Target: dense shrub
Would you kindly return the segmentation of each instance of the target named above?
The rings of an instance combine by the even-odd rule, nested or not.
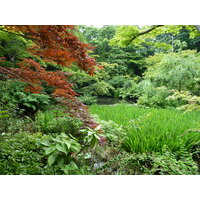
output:
[[[138,105],[142,105],[148,107],[157,107],[164,108],[169,106],[168,101],[167,103],[166,98],[173,92],[169,91],[166,87],[156,87],[158,88],[151,87],[153,88],[149,88],[149,90],[145,90],[145,92],[140,96],[139,97],[137,103]]]
[[[193,95],[188,91],[181,91],[173,90],[173,94],[172,95],[167,97],[166,99],[169,103],[171,105],[175,107],[180,110],[191,111],[199,111],[200,109],[200,97],[195,95]]]
[[[85,94],[77,98],[80,100],[82,100],[80,101],[87,105],[91,105],[97,103],[97,97],[95,96],[93,96],[89,94]]]
[[[38,133],[34,134],[26,133],[20,133],[13,135],[9,134],[5,134],[0,136],[0,174],[7,174],[5,175],[14,174],[12,175],[20,174],[24,175],[29,174],[29,175],[46,174],[54,174],[54,169],[51,167],[47,167],[46,162],[46,157],[44,154],[43,149],[38,146],[38,140],[40,140],[43,138],[42,134]]]
[[[122,75],[120,75],[112,77],[111,81],[110,79],[109,82],[114,88],[122,88],[123,87],[125,82],[127,79],[127,78]]]
[[[193,94],[198,95],[200,90],[199,86],[200,66],[200,60],[199,55],[200,54],[195,51],[187,50],[188,51],[183,51],[176,53],[162,54],[156,54],[153,56],[148,58],[147,61],[147,70],[144,74],[144,79],[151,80],[152,83],[157,87],[163,86],[163,85],[170,89],[177,89],[178,91],[185,90],[191,91]]]
[[[128,98],[131,99],[136,99],[138,97],[138,93],[137,84],[134,80],[130,80],[125,82],[124,81],[123,89],[122,87],[119,91],[119,97],[122,97],[124,99]]]
[[[30,112],[31,114],[39,109],[44,109],[44,107],[50,103],[50,98],[48,95],[31,93],[30,92],[26,92],[25,89],[26,84],[24,82],[12,80],[7,80],[9,81],[1,81],[0,92],[0,98],[2,102],[11,104],[12,105],[21,109],[24,109],[27,114]]]
[[[51,175],[55,174],[59,175],[66,174],[68,175],[73,174],[92,174],[91,170],[86,166],[84,161],[87,151],[82,154],[78,155],[85,147],[80,144],[76,138],[71,135],[69,136],[63,133],[59,135],[55,134],[47,135],[42,135],[42,133],[37,133],[33,134],[22,132],[14,135],[10,134],[5,134],[0,136],[0,174],[3,175]]]
[[[92,85],[92,89],[95,95],[102,96],[111,96],[111,94],[114,89],[114,87],[113,87],[108,83],[104,81],[100,81]]]

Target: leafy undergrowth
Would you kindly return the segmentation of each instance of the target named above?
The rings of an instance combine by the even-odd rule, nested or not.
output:
[[[112,144],[118,142],[119,154],[105,163],[104,167],[101,167],[99,173],[108,174],[198,174],[198,167],[194,160],[198,161],[197,156],[199,153],[200,140],[199,127],[199,112],[183,112],[175,110],[144,108],[140,108],[130,105],[120,104],[122,105],[106,106],[94,105],[90,107],[92,113],[98,115],[100,122],[105,130],[104,126],[109,124],[111,128],[105,134],[109,141],[111,131],[113,136],[117,137],[119,131],[122,136],[110,140]],[[115,130],[111,125],[115,122]]]
[[[39,111],[33,120],[27,118],[23,120],[19,119],[8,110],[7,112],[1,112],[1,118],[0,122],[2,127],[0,138],[0,174],[29,174],[88,175],[90,174],[135,175],[193,175],[199,174],[200,137],[198,124],[199,112],[184,112],[175,110],[138,108],[131,105],[124,105],[104,106],[94,105],[90,107],[93,116],[100,125],[94,129],[83,127],[80,121],[71,117],[60,110]],[[10,122],[5,124],[5,119]],[[28,125],[33,128],[27,128]]]

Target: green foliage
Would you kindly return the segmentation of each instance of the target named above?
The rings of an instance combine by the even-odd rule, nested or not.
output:
[[[136,35],[140,34],[139,33],[139,28],[136,26],[131,26],[126,25],[122,26],[118,26],[117,29],[116,33],[113,39],[110,41],[111,45],[116,44],[120,46],[125,47],[130,44],[131,39]]]
[[[70,117],[66,114],[59,110],[55,110],[51,111],[46,111],[44,112],[40,111],[36,114],[35,119],[35,123],[38,130],[46,134],[59,133],[63,133],[75,135],[77,134],[79,130],[82,125],[82,123],[80,120]]]
[[[185,150],[186,149],[191,152],[195,154],[199,154],[200,150],[200,142],[199,138],[200,130],[199,128],[193,128],[195,129],[190,129],[184,132],[185,133],[181,135],[183,142],[185,146]]]
[[[138,91],[137,87],[138,87],[137,83],[133,80],[129,80],[129,81],[124,82],[123,89],[122,87],[119,91],[119,97],[122,97],[124,99],[128,98],[131,99],[136,99],[134,98],[138,97]]]
[[[132,124],[127,127],[128,135],[128,139],[125,141],[124,146],[128,151],[135,152],[160,152],[164,145],[167,145],[172,152],[176,152],[180,150],[180,146],[183,140],[184,140],[182,134],[186,131],[191,128],[198,128],[197,122],[193,121],[188,122],[189,115],[182,114],[176,113],[172,111],[158,111],[160,112],[155,111],[155,112],[147,114],[146,116],[142,116],[136,120],[133,120]],[[195,145],[191,139],[191,145]],[[200,135],[197,140],[200,142]],[[190,135],[190,136],[192,140],[192,135]],[[178,123],[178,128],[177,126]]]
[[[0,136],[0,174],[9,175],[25,175],[30,174],[28,175],[47,174],[54,174],[54,169],[51,167],[47,167],[46,164],[46,159],[44,155],[43,151],[38,145],[38,140],[44,139],[43,138],[42,134],[38,133],[34,134],[26,133],[20,133],[13,135],[9,134],[5,134]]]
[[[177,156],[167,149],[167,147],[163,147],[163,154],[157,153],[143,153],[141,154],[131,153],[124,152],[112,158],[101,168],[98,171],[99,174],[103,174],[124,175],[197,175],[199,174],[197,165],[193,160],[191,155],[186,152],[182,152],[181,156],[178,160]]]
[[[93,129],[89,128],[80,130],[80,132],[84,134],[83,138],[84,136],[84,139],[83,140],[85,145],[90,146],[92,148],[94,148],[99,144],[100,140],[100,136],[101,136],[100,132],[101,126],[97,126],[97,127]]]
[[[6,58],[9,63],[10,61],[11,65],[9,66],[14,66],[15,62],[29,55],[26,51],[26,47],[30,44],[29,43],[24,37],[19,36],[15,34],[9,34],[9,33],[2,30],[0,30],[0,57],[4,57]]]
[[[76,72],[75,72],[69,77],[71,82],[73,82],[75,85],[75,90],[78,86],[78,88],[87,86],[96,82],[97,80],[97,78],[93,76],[90,76],[84,72],[80,72],[78,71]]]
[[[94,129],[82,127],[83,123],[58,110],[51,110],[46,107],[51,102],[49,96],[42,94],[32,94],[24,90],[27,85],[19,81],[9,80],[3,74],[0,83],[0,99],[2,103],[0,109],[0,173],[5,174],[131,174],[199,174],[197,166],[192,158],[200,153],[200,139],[198,122],[200,106],[199,96],[200,86],[200,62],[199,47],[200,37],[197,37],[193,26],[166,26],[158,27],[146,34],[138,35],[142,32],[155,26],[105,26],[98,28],[87,26],[79,26],[80,31],[75,34],[83,40],[96,46],[95,50],[89,52],[105,69],[96,68],[95,76],[90,76],[79,69],[74,63],[69,70],[58,65],[47,62],[38,56],[33,58],[26,52],[29,42],[25,39],[14,34],[8,34],[0,29],[0,58],[5,57],[6,61],[1,63],[3,67],[17,67],[17,62],[24,58],[31,58],[39,63],[49,71],[55,71],[60,70],[70,74],[68,78],[73,85],[75,91],[80,95],[79,99],[87,105],[91,105],[90,109],[92,113],[99,114],[96,120],[100,125]],[[138,104],[105,106],[92,105],[97,102],[97,97],[121,98]],[[43,83],[44,94],[51,94],[54,88]],[[23,114],[35,114],[35,122],[27,117],[22,118]],[[26,132],[35,132],[40,131],[41,133],[32,134]],[[50,110],[42,112],[46,108]],[[156,108],[168,108],[166,109],[154,109]]]
[[[17,133],[21,131],[34,131],[35,127],[33,121],[28,117],[19,118],[18,113],[19,115],[22,111],[20,110],[16,107],[12,105],[6,104],[0,104],[0,134],[3,133]]]
[[[107,121],[103,120],[100,120],[98,117],[98,115],[96,115],[94,116],[96,120],[101,126],[101,130],[103,131],[103,135],[109,143],[110,143],[117,146],[121,146],[125,139],[127,135],[127,134],[122,126],[116,123],[111,120]]]
[[[195,103],[193,104],[192,102],[191,104],[187,104],[182,106],[176,109],[187,111],[187,112],[192,111],[200,111],[200,105]]]
[[[199,38],[196,36],[199,36],[199,32],[196,30],[194,26],[190,25],[185,26],[181,25],[169,25],[159,26],[155,25],[147,26],[142,26],[124,25],[122,26],[118,26],[117,29],[116,33],[113,38],[110,42],[113,45],[118,45],[124,47],[125,47],[131,44],[132,45],[143,45],[145,44],[151,46],[151,48],[156,47],[155,51],[156,50],[160,49],[158,48],[165,49],[169,49],[171,46],[167,40],[171,39],[171,36],[179,36],[174,39],[180,39],[181,33],[188,33],[188,34],[185,39],[195,38]]]
[[[80,151],[81,147],[80,145],[74,137],[70,138],[70,137],[63,133],[60,133],[62,134],[56,136],[56,138],[52,137],[48,138],[48,140],[43,141],[40,143],[44,146],[45,152],[45,154],[48,155],[48,165],[50,166],[54,164],[54,163],[57,164],[62,165],[66,163],[70,163],[71,159],[73,158],[71,154],[72,153],[77,153]]]
[[[193,129],[198,129],[199,126],[198,121],[199,116],[199,112],[190,112],[184,113],[180,111],[175,110],[159,109],[152,109],[138,108],[131,105],[125,105],[121,104],[123,105],[107,106],[92,105],[90,109],[93,114],[97,114],[101,120],[111,120],[121,125],[127,134],[127,138],[124,142],[124,147],[127,151],[132,152],[144,153],[151,152],[162,152],[162,149],[166,144],[170,150],[174,153],[180,151],[180,147],[183,143],[186,147],[187,151],[189,151],[200,143],[200,135],[197,134],[193,137],[194,134],[185,134],[188,130]]]
[[[87,39],[88,43],[90,43],[97,47],[96,48],[93,53],[93,55],[97,55],[97,61],[100,62],[105,62],[111,64],[116,64],[119,66],[113,70],[112,71],[113,75],[111,76],[117,75],[117,73],[123,75],[127,73],[128,71],[131,73],[135,73],[140,76],[142,71],[143,73],[142,65],[144,62],[144,58],[138,47],[132,47],[134,46],[123,48],[118,46],[114,46],[109,44],[111,39],[112,39],[118,29],[119,26],[112,26],[106,25],[101,28],[97,28],[89,26],[84,26],[80,28],[83,30],[84,35]],[[143,51],[145,51],[144,49],[143,47]]]
[[[2,102],[8,103],[16,107],[18,107],[22,109],[25,109],[25,111],[29,111],[29,110],[33,111],[37,111],[38,109],[42,109],[45,107],[43,106],[49,105],[50,101],[50,97],[48,95],[31,93],[29,92],[25,92],[24,87],[25,89],[26,84],[20,81],[10,80],[6,80],[8,81],[1,81],[1,85],[0,89],[1,93],[0,94],[0,98]]]
[[[114,87],[104,80],[110,78],[110,75],[106,72],[102,70],[98,70],[94,78],[88,75],[84,72],[75,72],[70,78],[70,79],[74,84],[75,82],[75,91],[83,95],[80,98],[83,102],[89,105],[95,102],[96,102],[96,96],[111,96],[111,94],[114,89]]]
[[[144,75],[144,79],[152,80],[150,81],[157,87],[163,86],[163,85],[171,89],[176,89],[180,91],[183,90],[188,90],[192,92],[193,93],[198,95],[199,91],[198,83],[198,79],[200,75],[200,65],[199,54],[194,51],[193,51],[187,50],[189,51],[182,51],[178,53],[162,54],[157,54],[154,56],[147,59],[147,68],[148,68]]]
[[[127,79],[127,78],[121,75],[117,75],[119,76],[113,76],[111,80],[109,80],[109,82],[112,86],[116,88],[120,88],[124,86],[124,84]]]
[[[163,150],[163,154],[161,154],[155,158],[153,164],[152,168],[149,172],[150,174],[169,175],[199,175],[199,173],[197,165],[192,158],[192,156],[185,151],[184,150],[180,156],[179,154],[180,158],[181,159],[177,159],[177,156],[167,149],[167,147],[164,147]]]
[[[142,105],[148,107],[157,107],[164,108],[170,106],[167,103],[166,99],[172,92],[165,87],[158,87],[156,88],[151,85],[150,87],[146,88],[145,89],[145,90],[138,99],[137,103],[138,105]],[[141,91],[140,92],[141,94]]]
[[[78,99],[83,103],[87,105],[91,105],[97,103],[97,98],[98,97],[87,94],[83,94],[85,95],[80,96]]]
[[[92,85],[93,90],[96,95],[102,96],[104,95],[109,96],[111,95],[111,91],[115,89],[110,85],[111,84],[104,82],[106,81],[101,81],[99,82],[98,82]]]
[[[173,95],[170,96],[166,98],[167,102],[168,100],[170,104],[176,105],[177,109],[181,110],[190,111],[200,111],[200,97],[196,96],[193,96],[190,92],[186,91],[180,91],[174,90],[173,93],[174,91]]]
[[[40,142],[40,143],[45,151],[45,155],[49,156],[47,160],[48,166],[54,166],[56,170],[56,174],[60,174],[73,175],[90,174],[90,171],[86,165],[84,165],[84,158],[85,154],[80,155],[83,148],[76,138],[71,135],[67,135],[63,133],[59,134],[61,135],[53,135],[48,138],[41,141]],[[93,141],[88,141],[91,142]]]
[[[183,105],[187,103],[189,99],[191,99],[192,96],[191,96],[190,92],[186,91],[181,91],[173,90],[173,94],[167,97],[166,100],[169,101],[169,104],[175,106],[173,107],[177,107]]]
[[[14,112],[12,112],[16,110],[11,107],[12,106],[0,104],[0,128],[1,127],[0,129],[0,133],[7,132],[8,128],[11,126],[12,122],[12,118],[14,117]]]
[[[23,93],[16,93],[17,97],[19,95],[21,98],[21,102],[19,103],[28,108],[32,108],[34,111],[40,109],[42,109],[44,105],[49,105],[49,101],[50,97],[46,95],[42,94],[31,94],[27,95]]]

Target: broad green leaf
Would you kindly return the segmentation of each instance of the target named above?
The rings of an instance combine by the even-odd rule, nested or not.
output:
[[[56,147],[57,150],[66,154],[67,156],[68,152],[65,147],[66,146],[62,146],[59,144],[57,144]]]
[[[55,162],[58,155],[58,154],[59,153],[55,152],[48,157],[48,161],[47,161],[49,166],[53,165]]]
[[[65,141],[65,145],[66,144],[68,149],[70,149],[71,145],[72,144],[68,141]]]
[[[79,152],[81,148],[81,147],[78,143],[76,144],[72,144],[71,147],[74,151],[75,149],[75,152]]]
[[[46,149],[45,154],[48,155],[52,153],[56,148],[55,146],[50,146],[50,147]]]
[[[39,143],[43,145],[45,146],[49,146],[50,145],[48,141],[43,141]]]
[[[71,170],[79,169],[75,162],[73,161],[71,161],[69,165],[68,163],[68,169]]]

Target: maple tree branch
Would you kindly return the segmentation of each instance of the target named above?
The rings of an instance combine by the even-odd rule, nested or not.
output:
[[[130,43],[135,39],[140,36],[143,35],[144,35],[154,30],[159,27],[164,26],[165,25],[156,25],[151,28],[139,33],[139,34],[130,39]]]
[[[5,72],[10,74],[18,78],[19,79],[20,79],[25,82],[36,90],[44,94],[45,94],[45,93],[36,88],[35,87],[35,86],[30,83],[25,79],[24,79],[16,74],[2,67],[0,67],[0,70],[4,70]]]

